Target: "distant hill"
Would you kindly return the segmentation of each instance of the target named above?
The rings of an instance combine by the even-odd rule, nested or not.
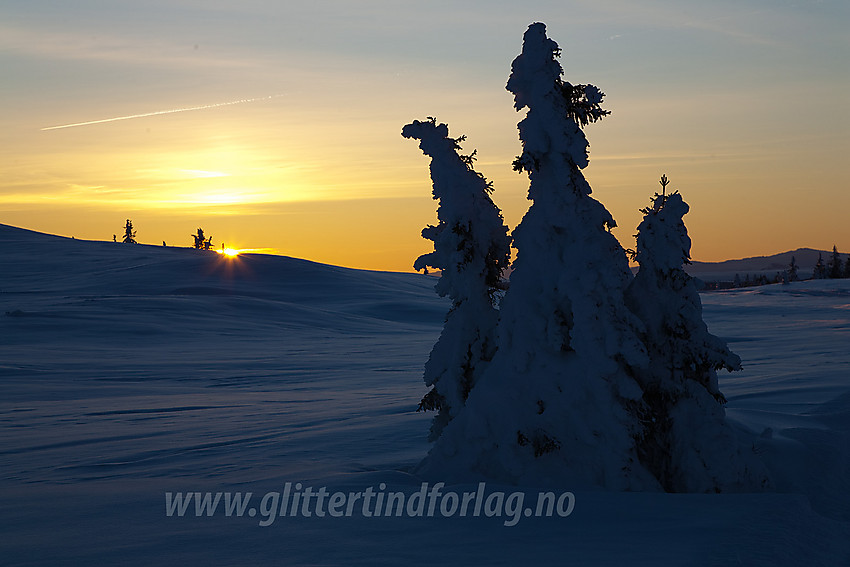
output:
[[[743,278],[746,274],[756,275],[766,275],[771,276],[787,268],[793,256],[798,266],[801,278],[808,278],[817,262],[819,254],[823,255],[824,262],[827,262],[832,253],[831,251],[821,251],[809,248],[800,248],[795,250],[776,254],[769,256],[761,256],[717,262],[706,262],[694,261],[685,268],[690,275],[706,280],[716,279],[721,280],[732,280],[737,273]]]
[[[737,273],[743,278],[747,275],[763,275],[772,276],[788,267],[793,255],[799,267],[801,280],[810,277],[819,255],[822,254],[825,262],[829,261],[832,251],[821,251],[809,248],[801,248],[794,250],[768,256],[761,256],[717,262],[708,262],[694,261],[685,268],[690,275],[708,281],[731,281]],[[51,235],[12,226],[0,224],[0,243],[7,245],[17,242],[31,242],[54,243],[62,240],[71,242],[73,239]],[[98,246],[107,246],[111,251],[114,243],[95,241]],[[160,246],[141,245],[137,250],[152,248],[162,250]],[[439,270],[430,270],[429,275],[440,276]],[[184,249],[179,247],[170,247],[167,249],[171,252]],[[507,269],[505,277],[509,277],[511,268]],[[846,254],[842,254],[842,259],[846,259]],[[78,239],[76,242],[85,242]],[[633,271],[638,270],[634,266]]]
[[[825,262],[832,251],[823,251],[807,248],[800,248],[795,250],[767,256],[761,256],[717,262],[705,262],[693,261],[689,267],[689,271],[697,272],[712,271],[748,271],[781,270],[787,268],[793,256],[800,268],[813,268],[816,264],[819,254],[822,254]]]
[[[38,304],[38,296],[60,293],[70,301],[75,298],[139,298],[139,306],[154,302],[201,303],[216,299],[226,302],[234,298],[254,301],[258,314],[276,312],[275,325],[281,323],[316,326],[325,323],[331,328],[340,329],[345,323],[352,332],[372,325],[401,320],[414,324],[441,325],[447,308],[446,300],[433,293],[434,280],[418,274],[371,271],[334,266],[285,256],[249,253],[230,259],[213,252],[184,247],[167,247],[143,244],[129,244],[66,238],[0,224],[0,303],[5,299],[10,313],[23,316],[56,311]],[[160,306],[152,309],[151,315],[167,317],[167,308]],[[326,314],[331,311],[337,314],[330,319]]]

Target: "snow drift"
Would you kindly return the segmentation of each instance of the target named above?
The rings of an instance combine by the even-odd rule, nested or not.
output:
[[[850,557],[846,535],[850,529],[850,388],[847,381],[850,290],[847,280],[804,282],[702,295],[704,314],[712,332],[723,338],[744,361],[743,371],[719,376],[719,386],[728,399],[726,414],[735,426],[757,433],[755,448],[769,467],[777,492],[760,494],[686,494],[602,492],[574,488],[577,508],[569,518],[524,518],[514,527],[504,527],[504,518],[280,518],[269,528],[258,527],[257,517],[166,517],[163,493],[180,490],[280,491],[285,482],[321,483],[338,490],[358,490],[380,483],[413,494],[424,480],[411,472],[426,453],[431,416],[414,411],[425,392],[421,369],[440,332],[448,302],[434,295],[432,277],[347,270],[284,257],[248,256],[229,273],[220,256],[191,250],[71,240],[0,226],[0,510],[0,551],[5,565],[109,564],[132,565],[286,563],[296,565],[376,565],[423,564],[423,542],[440,542],[443,565],[591,564],[596,565],[843,565]],[[517,487],[532,500],[539,487],[529,484]],[[445,489],[467,490],[476,486],[454,484]]]

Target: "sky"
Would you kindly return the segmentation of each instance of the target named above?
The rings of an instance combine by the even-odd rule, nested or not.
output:
[[[450,1],[112,0],[0,0],[0,105],[0,223],[83,239],[110,240],[132,218],[140,243],[188,246],[200,226],[216,246],[261,250],[343,266],[409,272],[416,257],[430,249],[420,229],[437,221],[426,157],[399,133],[404,123],[432,116],[449,125],[452,136],[467,135],[464,150],[478,149],[476,168],[495,184],[494,198],[512,229],[527,211],[527,177],[511,170],[511,162],[521,150],[516,125],[521,118],[504,87],[527,25],[541,20],[561,47],[566,81],[595,84],[605,92],[609,118],[587,127],[591,160],[584,172],[598,198],[620,224],[614,234],[629,248],[641,214],[664,173],[692,208],[686,217],[694,260],[713,261],[769,254],[805,247],[850,251],[850,174],[846,162],[850,149],[850,4],[844,0],[668,0]]]

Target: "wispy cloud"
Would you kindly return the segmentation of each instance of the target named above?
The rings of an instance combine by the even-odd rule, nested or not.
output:
[[[278,94],[260,97],[204,105],[143,113],[74,123],[41,128],[40,130],[44,131],[91,125],[155,116],[162,115],[223,107],[260,101],[266,101],[283,95]]]
[[[210,178],[227,177],[231,175],[231,174],[223,172],[217,171],[200,170],[190,169],[180,169],[179,172],[185,174],[189,177],[194,179],[203,178]]]
[[[72,33],[46,28],[38,28],[0,23],[0,50],[43,59],[89,61],[161,68],[241,68],[257,66],[259,62],[256,57],[219,53],[212,54],[195,44],[175,42],[161,37],[154,39],[142,36],[121,36],[99,33],[95,34],[83,32]]]
[[[653,0],[636,3],[628,0],[609,0],[603,4],[590,0],[577,0],[584,4],[587,10],[601,13],[600,21],[604,21],[608,25],[615,24],[629,27],[629,35],[638,34],[642,31],[665,29],[691,29],[706,32],[716,36],[732,39],[744,43],[759,45],[775,45],[776,41],[769,36],[756,31],[765,15],[777,17],[777,10],[744,10],[742,5],[735,3],[707,3],[691,2],[675,3]],[[607,37],[610,41],[623,37],[622,33]]]

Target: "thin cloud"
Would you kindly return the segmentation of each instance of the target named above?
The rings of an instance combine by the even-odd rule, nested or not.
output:
[[[775,10],[742,11],[740,6],[733,4],[690,3],[681,5],[655,1],[636,3],[624,0],[610,0],[603,4],[589,0],[577,0],[589,10],[601,13],[605,21],[630,26],[629,35],[640,33],[653,33],[657,29],[690,29],[702,31],[713,35],[730,38],[740,42],[761,45],[776,45],[776,41],[765,35],[757,33],[752,30],[754,22],[760,22],[766,15],[775,18],[781,13]],[[620,39],[624,35],[620,33],[607,38],[610,40]],[[683,7],[690,8],[686,12]]]
[[[42,131],[46,131],[113,122],[162,115],[193,111],[210,109],[247,103],[270,100],[283,95],[278,94],[261,97],[231,101],[227,102],[210,104],[191,107],[158,111],[89,121],[46,127],[39,129]]]
[[[256,57],[238,57],[217,53],[213,56],[195,44],[185,44],[159,39],[155,40],[139,37],[81,33],[70,33],[62,31],[7,24],[0,24],[0,50],[7,51],[44,59],[91,61],[163,68],[176,68],[183,69],[189,67],[240,68],[253,67],[259,64]]]

